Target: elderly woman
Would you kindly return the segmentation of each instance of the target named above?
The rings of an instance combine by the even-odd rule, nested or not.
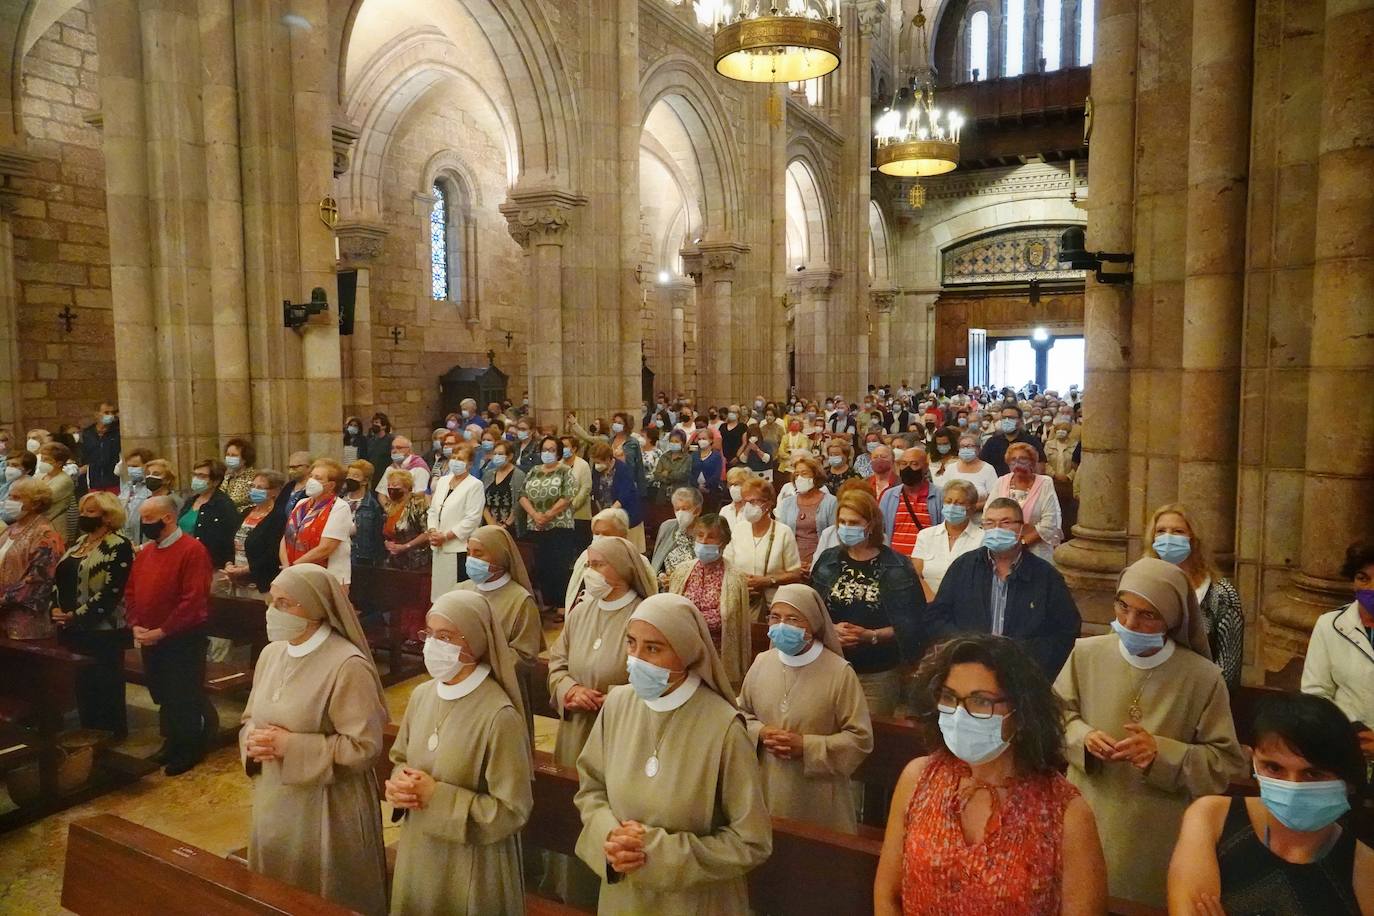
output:
[[[383,548],[386,553],[386,566],[397,569],[424,570],[429,568],[432,558],[428,529],[429,495],[414,492],[411,471],[393,470],[386,478],[387,486],[382,503],[383,514],[382,533]]]
[[[448,461],[440,467],[440,474],[432,478],[432,495],[429,500],[426,527],[431,553],[431,602],[466,579],[466,554],[468,539],[481,525],[485,508],[485,494],[480,477],[475,474],[476,451],[471,443],[465,442],[455,446]]]
[[[844,833],[858,832],[850,777],[873,749],[873,732],[866,701],[856,675],[846,660],[822,599],[813,589],[799,583],[779,587],[768,618],[769,637],[775,650],[757,655],[745,678],[739,704],[746,714],[749,733],[759,747],[765,799],[772,815],[812,822]]]
[[[693,540],[689,532],[691,526],[703,512],[703,499],[700,491],[694,487],[681,487],[672,494],[672,505],[674,517],[663,522],[657,534],[651,567],[660,578],[660,582],[666,582],[678,566],[694,558]]]
[[[545,645],[537,606],[533,597],[533,586],[516,543],[508,531],[500,526],[483,526],[475,531],[467,540],[465,562],[466,581],[457,586],[457,590],[477,592],[486,600],[505,640],[518,657],[518,672],[523,688]],[[530,710],[527,693],[524,710]]]
[[[526,473],[516,465],[516,445],[504,440],[496,444],[487,462],[482,478],[485,495],[484,522],[489,525],[498,525],[512,532],[518,532],[519,510]]]
[[[653,471],[653,479],[660,493],[670,494],[685,486],[695,486],[692,477],[692,459],[686,447],[687,439],[686,434],[680,430],[675,429],[668,434],[665,447]]]
[[[729,470],[726,475],[727,491],[729,499],[720,509],[719,515],[733,528],[741,522],[741,512],[744,506],[743,491],[743,483],[755,475],[746,467],[737,466]]]
[[[278,547],[284,527],[284,518],[274,511],[275,501],[285,483],[285,476],[273,470],[258,470],[251,479],[248,498],[250,508],[244,515],[234,536],[234,559],[222,567],[229,594],[238,597],[250,597],[266,601],[271,584],[281,569]]]
[[[318,459],[311,467],[304,491],[306,496],[290,511],[280,548],[280,559],[284,567],[302,564],[314,564],[324,567],[345,587],[351,582],[351,553],[352,519],[348,505],[337,494],[346,473],[341,465],[331,459]]]
[[[1222,574],[1200,536],[1191,514],[1183,504],[1168,504],[1156,510],[1146,530],[1149,541],[1143,555],[1156,557],[1178,565],[1185,574],[1198,599],[1213,659],[1221,669],[1230,689],[1239,687],[1243,662],[1244,616],[1237,590]]]
[[[1092,808],[1061,773],[1064,765],[1061,707],[1040,668],[1010,638],[971,633],[948,640],[928,654],[917,671],[917,714],[933,753],[911,761],[900,775],[892,799],[874,890],[875,916],[943,916],[950,913],[1024,914],[1085,916],[1107,912],[1105,865]]]
[[[820,463],[808,455],[800,457],[793,462],[793,476],[791,489],[785,489],[778,502],[774,517],[794,532],[802,568],[809,571],[816,554],[820,534],[835,523],[836,498],[834,494],[842,483],[833,491],[819,485],[825,479]],[[845,479],[857,479],[853,474]]]
[[[381,749],[383,728],[389,717],[384,693],[362,627],[338,579],[319,566],[306,563],[284,569],[272,584],[266,621],[269,644],[258,658],[239,736],[240,759],[252,781],[252,817],[248,850],[249,868],[368,915],[386,911],[386,867],[374,763]]]
[[[215,567],[221,568],[234,559],[234,538],[240,524],[241,512],[221,487],[226,467],[216,459],[210,458],[194,465],[190,485],[190,495],[179,516],[178,524],[184,533],[192,535],[205,546]]]
[[[1255,713],[1253,762],[1260,796],[1209,796],[1196,800],[1186,812],[1169,869],[1168,894],[1171,913],[1273,913],[1350,914],[1374,912],[1374,852],[1342,818],[1366,785],[1366,764],[1348,719],[1332,702],[1318,696],[1274,691],[1260,702]]]
[[[374,468],[366,459],[357,459],[348,464],[340,495],[349,508],[353,522],[351,550],[351,561],[354,566],[378,566],[384,562],[384,550],[382,532],[385,514],[378,496],[370,489]]]
[[[1374,680],[1370,677],[1369,654],[1361,641],[1374,627],[1374,541],[1355,541],[1348,546],[1340,571],[1341,576],[1352,583],[1355,598],[1349,604],[1321,615],[1314,625],[1305,660],[1301,683],[1301,691],[1324,697],[1334,702],[1352,722],[1361,723],[1359,738],[1366,759],[1374,759]]]
[[[825,550],[814,562],[811,574],[812,584],[825,601],[847,659],[854,666],[873,715],[887,718],[894,715],[900,692],[899,665],[919,659],[925,601],[911,562],[883,543],[881,510],[866,489],[847,490],[839,501],[836,515],[839,546]]]
[[[1070,766],[1068,775],[1097,814],[1107,860],[1111,896],[1160,907],[1165,898],[1163,878],[1181,819],[1192,798],[1221,792],[1233,780],[1245,774],[1245,756],[1237,740],[1223,676],[1213,663],[1195,594],[1180,568],[1157,558],[1142,558],[1127,568],[1119,579],[1112,634],[1079,639],[1054,684],[1066,707],[1066,748]]]
[[[26,450],[19,450],[8,453],[4,458],[4,470],[3,489],[0,489],[0,502],[8,498],[9,492],[14,483],[25,476],[30,477],[34,476],[37,464],[37,458],[35,454]]]
[[[1011,472],[1000,477],[991,492],[992,497],[1010,497],[1021,505],[1024,519],[1021,542],[1033,553],[1048,562],[1053,562],[1053,551],[1063,539],[1061,507],[1050,476],[1036,473],[1038,454],[1034,446],[1024,442],[1014,442],[1006,448],[1006,461]]]
[[[137,505],[141,508],[142,503],[153,497],[165,496],[172,499],[175,505],[180,506],[181,501],[175,492],[178,480],[177,475],[167,459],[154,458],[143,463],[143,492],[137,500]],[[139,546],[147,540],[143,535],[138,510],[130,510],[126,522],[124,532],[134,546]]]
[[[743,484],[744,505],[740,515],[742,520],[727,548],[726,559],[748,577],[753,619],[763,619],[763,611],[778,586],[800,581],[804,574],[795,534],[791,528],[775,520],[770,514],[774,504],[774,489],[769,481],[755,476]]]
[[[545,602],[552,605],[565,594],[577,549],[572,505],[578,489],[573,468],[560,459],[562,445],[557,437],[545,436],[540,445],[540,462],[526,476],[524,492],[520,501],[527,523],[529,539],[534,543],[539,562],[536,571],[540,578],[539,591]]]
[[[111,493],[94,491],[82,497],[78,521],[79,539],[62,557],[55,570],[56,600],[51,614],[64,647],[91,660],[90,664],[77,670],[75,690],[81,727],[111,732],[118,741],[128,735],[123,658],[128,638],[123,613],[123,595],[133,561],[133,546],[121,532],[125,519],[118,497]]]
[[[846,481],[860,476],[852,465],[852,447],[846,439],[837,436],[830,439],[825,446],[825,487],[832,493],[837,492],[840,486]]]
[[[777,453],[781,461],[787,461],[803,452],[808,454],[812,453],[812,441],[808,435],[803,429],[803,419],[795,413],[788,420],[786,433],[782,436]]]
[[[983,528],[971,523],[978,495],[974,485],[965,480],[952,480],[942,489],[943,507],[943,522],[919,532],[912,556],[912,564],[920,578],[927,601],[932,600],[939,589],[946,570],[956,557],[982,546]]]
[[[593,512],[609,508],[621,508],[626,511],[630,526],[629,538],[642,553],[645,545],[642,504],[634,480],[632,471],[626,463],[614,457],[612,448],[607,442],[597,441],[589,446],[589,456],[593,467],[592,488]]]
[[[628,518],[623,509],[608,509],[598,513],[592,518],[592,543],[603,537],[628,538]],[[584,549],[574,563],[565,593],[564,608],[572,608],[582,590],[587,566],[588,552]],[[656,577],[649,559],[640,553],[640,560],[649,581],[656,581]]]
[[[668,591],[688,598],[705,620],[713,646],[720,658],[731,688],[737,692],[752,662],[751,623],[754,619],[747,577],[727,560],[728,548],[735,534],[720,516],[707,514],[698,519],[687,531],[694,538],[694,560],[678,566],[668,584]]]
[[[703,619],[687,599],[671,594],[648,597],[631,616],[626,634],[630,686],[611,689],[578,759],[579,787],[575,800],[584,826],[576,846],[578,856],[602,878],[598,910],[604,916],[647,913],[716,915],[745,913],[748,908],[747,874],[771,855],[772,834],[755,753]]]
[[[138,507],[150,495],[145,482],[147,464],[155,458],[152,451],[146,448],[136,448],[125,453],[121,464],[115,468],[121,479],[118,497],[126,516],[126,526],[130,520],[137,526]]]
[[[240,514],[250,508],[249,495],[253,480],[257,473],[256,462],[256,452],[251,442],[244,438],[235,437],[227,440],[223,463],[226,470],[219,487],[232,501]]]
[[[479,592],[456,591],[440,596],[428,613],[423,657],[431,680],[413,690],[390,756],[394,770],[385,785],[385,796],[404,816],[391,891],[392,914],[479,914],[524,912],[524,897],[518,833],[532,813],[532,760],[524,723],[526,711],[516,672],[517,655],[505,641],[501,625]]]
[[[8,526],[0,534],[0,621],[5,636],[14,639],[48,638],[52,631],[50,616],[56,568],[65,550],[65,541],[46,516],[52,500],[51,487],[43,479],[24,477],[15,482],[0,510],[0,515]]]
[[[980,521],[981,512],[998,480],[998,476],[993,465],[980,459],[979,452],[981,441],[979,436],[972,432],[960,432],[957,442],[958,446],[957,461],[946,463],[934,481],[942,488],[955,480],[966,480],[974,486],[978,494],[978,500],[975,509],[975,522]]]
[[[611,687],[627,682],[625,633],[630,617],[641,601],[657,591],[632,543],[623,537],[601,536],[588,549],[587,583],[582,599],[570,608],[566,621],[549,654],[548,689],[560,719],[554,753],[557,763],[573,767]]]
[[[39,447],[35,469],[35,477],[48,483],[52,494],[52,502],[45,514],[51,524],[63,536],[64,541],[73,539],[76,533],[73,529],[75,522],[68,517],[75,505],[75,474],[68,473],[67,468],[72,459],[72,451],[61,442],[52,440]]]

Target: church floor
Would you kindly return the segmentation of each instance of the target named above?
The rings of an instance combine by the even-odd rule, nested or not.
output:
[[[86,803],[0,835],[0,912],[9,916],[42,916],[61,912],[60,899],[68,823],[100,813],[112,814],[221,855],[246,845],[251,815],[250,781],[244,776],[235,745],[216,749],[192,772],[169,779],[159,770],[126,787]],[[132,685],[127,688],[131,736],[118,749],[135,756],[150,756],[159,747],[156,710],[145,689]],[[422,675],[392,686],[386,692],[392,720],[399,723],[412,690],[428,678]],[[535,716],[536,748],[552,752],[558,721],[544,716]],[[222,722],[236,722],[243,705],[215,700]],[[0,780],[0,814],[13,807]],[[394,842],[398,827],[391,827],[387,818],[386,842]],[[557,635],[556,629],[545,634],[550,644]]]

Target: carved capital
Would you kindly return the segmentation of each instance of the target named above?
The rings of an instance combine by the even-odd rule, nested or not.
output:
[[[897,290],[889,288],[871,289],[869,293],[870,303],[873,309],[879,314],[891,314]]]
[[[698,246],[705,269],[716,273],[733,272],[739,264],[742,256],[750,250],[749,246],[733,242],[703,242]]]
[[[508,221],[508,230],[515,241],[523,247],[533,244],[561,244],[563,234],[570,225],[573,211],[585,203],[587,198],[566,191],[551,189],[549,190],[515,193],[498,208]]]
[[[340,261],[357,266],[366,266],[380,257],[384,247],[384,240],[388,233],[387,228],[378,223],[356,220],[339,222],[334,229],[339,243]]]
[[[349,170],[351,163],[351,154],[360,132],[354,125],[343,121],[335,121],[332,126],[333,166],[333,175],[337,178]]]
[[[689,278],[696,284],[700,284],[702,280],[704,271],[703,256],[696,244],[689,244],[680,249],[679,254],[682,260],[684,275]]]
[[[789,283],[808,293],[813,297],[823,297],[830,294],[833,290],[834,284],[842,277],[842,272],[825,269],[812,269],[795,274],[795,279]]]

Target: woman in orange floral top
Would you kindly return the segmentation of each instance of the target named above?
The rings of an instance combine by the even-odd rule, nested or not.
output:
[[[918,671],[917,711],[934,752],[909,763],[896,785],[875,884],[876,916],[1014,916],[1105,913],[1106,868],[1092,810],[1060,772],[1064,769],[1062,711],[1049,683],[1032,659],[1010,639],[980,633],[956,637],[929,652]]]

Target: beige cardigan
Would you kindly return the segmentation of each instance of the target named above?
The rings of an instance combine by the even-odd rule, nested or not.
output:
[[[720,604],[722,623],[720,654],[732,690],[737,694],[753,661],[750,626],[752,618],[747,576],[727,562]],[[698,561],[679,563],[670,578],[668,592],[683,595],[687,580]]]

